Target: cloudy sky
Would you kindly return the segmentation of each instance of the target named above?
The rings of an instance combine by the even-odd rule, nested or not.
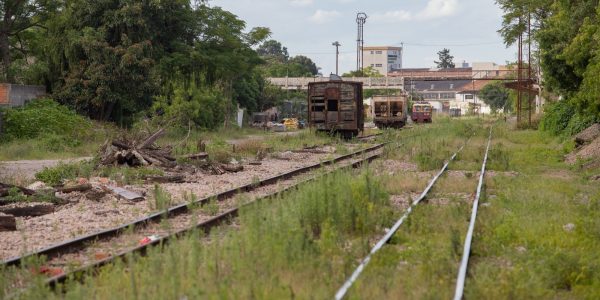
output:
[[[218,6],[234,13],[247,22],[248,28],[259,26],[269,27],[273,33],[272,37],[287,47],[291,55],[306,55],[315,61],[325,75],[335,72],[335,49],[331,44],[337,40],[343,45],[340,49],[340,73],[355,69],[356,63],[356,12],[365,12],[369,17],[365,26],[365,46],[400,46],[403,42],[405,47],[404,67],[433,67],[438,51],[445,47],[450,49],[456,63],[464,61],[473,62],[491,61],[501,64],[516,58],[516,49],[512,47],[507,49],[497,33],[501,23],[501,12],[492,0],[211,0],[209,5]]]

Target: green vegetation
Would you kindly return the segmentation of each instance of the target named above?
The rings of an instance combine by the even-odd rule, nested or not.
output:
[[[368,169],[353,174],[345,172],[328,175],[321,180],[306,185],[282,198],[273,199],[242,209],[237,228],[224,228],[212,233],[208,239],[199,239],[199,232],[161,248],[151,249],[147,258],[129,257],[129,262],[108,266],[97,277],[88,279],[85,284],[69,283],[66,295],[56,295],[42,288],[32,288],[20,296],[24,298],[84,298],[93,294],[96,299],[113,299],[117,289],[121,299],[146,299],[219,297],[232,298],[326,298],[330,297],[358,258],[368,253],[370,237],[383,232],[383,227],[391,222],[393,215],[387,195]],[[3,286],[0,290],[4,293],[10,291]],[[0,285],[7,282],[0,280]]]
[[[548,99],[564,98],[557,103],[548,105],[542,123],[542,128],[554,134],[570,134],[578,132],[594,122],[600,121],[600,75],[600,46],[598,42],[600,34],[600,3],[595,0],[563,1],[543,0],[537,0],[525,2],[516,0],[498,0],[497,2],[504,11],[503,26],[499,31],[504,38],[507,45],[512,45],[518,40],[518,36],[527,30],[526,18],[531,13],[534,43],[538,44],[545,91],[550,92],[543,95]]]
[[[450,55],[450,50],[445,48],[444,49],[438,52],[437,54],[439,58],[439,61],[434,61],[438,68],[444,69],[451,68],[455,68],[455,64],[453,62],[454,56]]]
[[[487,180],[487,204],[478,219],[473,251],[474,260],[467,285],[466,296],[473,299],[532,298],[563,298],[592,299],[598,297],[600,290],[600,257],[595,249],[600,246],[599,223],[600,190],[597,183],[588,180],[589,171],[573,169],[562,162],[562,157],[565,153],[558,139],[533,131],[516,132],[505,130],[497,135],[493,147],[501,146],[510,163],[509,170],[518,172],[518,176],[501,174]]]
[[[90,121],[78,115],[73,111],[51,100],[46,99],[33,101],[21,108],[4,109],[4,116],[3,133],[1,137],[3,142],[21,139],[32,139],[42,137],[52,137],[48,141],[50,148],[57,147],[53,145],[54,139],[64,136],[69,138],[57,142],[75,145],[81,142],[81,139],[87,136],[87,131],[91,129],[92,125]]]
[[[514,100],[511,96],[510,90],[505,87],[501,81],[496,83],[488,84],[481,89],[479,96],[491,109],[494,114],[500,110],[505,113],[511,110],[512,102]]]

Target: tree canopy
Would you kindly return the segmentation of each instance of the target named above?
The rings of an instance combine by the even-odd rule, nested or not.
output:
[[[439,61],[434,61],[438,68],[446,69],[449,68],[455,68],[455,64],[453,62],[454,57],[450,54],[450,50],[445,48],[444,49],[438,52],[437,54],[439,58]]]
[[[554,98],[564,99],[562,104],[550,103],[542,122],[542,128],[545,124],[556,128],[557,120],[565,120],[568,124],[559,129],[555,128],[548,128],[552,132],[574,133],[584,128],[592,122],[600,121],[600,57],[600,5],[598,0],[576,0],[572,1],[538,0],[527,1],[517,0],[498,0],[497,2],[504,11],[503,26],[499,31],[507,45],[512,45],[517,39],[519,35],[527,31],[527,23],[531,15],[532,31],[532,44],[539,49],[539,60],[541,65],[544,88]],[[559,104],[560,109],[552,109]]]
[[[257,52],[265,62],[263,70],[265,76],[270,77],[311,77],[317,75],[319,71],[319,69],[315,63],[308,57],[301,55],[295,56],[290,58],[287,48],[283,46],[280,42],[273,40],[266,41],[257,48]]]
[[[379,71],[374,68],[370,66],[369,66],[361,70],[356,70],[352,71],[342,74],[342,77],[383,77],[383,76]]]
[[[489,84],[485,85],[479,92],[479,96],[483,101],[486,104],[490,107],[493,113],[495,113],[499,110],[506,110],[510,105],[510,91],[504,87],[502,82],[496,82],[498,83]]]

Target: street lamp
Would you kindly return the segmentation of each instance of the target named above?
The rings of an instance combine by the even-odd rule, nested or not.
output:
[[[337,41],[331,44],[336,47],[336,72],[335,74],[339,76],[338,72],[339,64],[339,47],[342,45]]]

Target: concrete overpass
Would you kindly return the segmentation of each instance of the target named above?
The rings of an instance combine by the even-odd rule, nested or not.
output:
[[[363,89],[404,89],[404,78],[400,77],[344,77],[343,81],[363,82]],[[329,77],[285,77],[281,78],[266,78],[270,83],[283,89],[294,90],[308,90],[308,84],[312,82],[321,82],[330,81]]]

